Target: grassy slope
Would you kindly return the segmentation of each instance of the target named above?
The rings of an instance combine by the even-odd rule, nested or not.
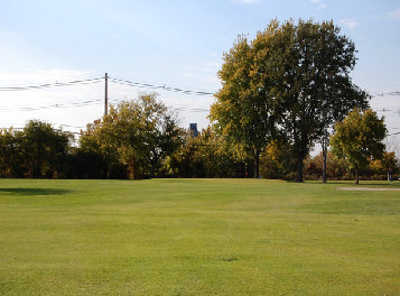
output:
[[[0,295],[364,295],[400,295],[400,192],[358,192],[336,191],[337,184],[324,185],[313,183],[300,184],[262,180],[221,180],[172,179],[168,180],[124,181],[6,180],[0,180]]]

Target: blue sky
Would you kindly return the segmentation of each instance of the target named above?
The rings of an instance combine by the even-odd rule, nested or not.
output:
[[[274,18],[279,20],[296,19],[332,20],[355,42],[359,58],[353,77],[355,82],[371,92],[399,90],[400,48],[400,2],[387,0],[375,1],[340,1],[324,0],[272,1],[260,0],[178,1],[95,1],[90,0],[72,1],[3,1],[0,13],[0,84],[4,86],[28,83],[58,81],[102,75],[106,71],[115,77],[144,82],[164,83],[176,87],[213,91],[220,87],[216,73],[221,65],[223,52],[229,50],[238,34],[244,33],[253,36]],[[10,111],[0,113],[0,126],[21,126],[30,118],[40,118],[58,124],[82,125],[101,116],[102,108],[101,104],[77,110],[73,108],[30,112],[12,111],[12,107],[30,104],[43,105],[56,102],[65,103],[90,98],[102,98],[103,90],[100,85],[52,90],[14,93],[0,93],[0,107],[6,106]],[[189,96],[161,92],[160,95],[167,105],[207,108],[214,98]],[[400,97],[380,97],[373,100],[373,106],[378,110],[383,108],[400,111]],[[110,85],[110,98],[133,98],[143,91],[116,85]],[[207,124],[206,113],[181,112],[181,124],[185,126],[192,121],[197,121],[202,128]],[[389,128],[400,127],[400,112],[385,112]]]

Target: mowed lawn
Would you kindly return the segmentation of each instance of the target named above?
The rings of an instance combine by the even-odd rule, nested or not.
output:
[[[337,187],[354,186],[350,183],[333,183],[325,185],[314,183],[297,184],[280,181],[232,179],[160,179],[139,181],[95,180],[14,180],[0,179],[0,295],[363,295],[400,295],[400,191],[340,191]],[[363,187],[400,188],[399,184],[389,185],[385,182],[373,182]]]

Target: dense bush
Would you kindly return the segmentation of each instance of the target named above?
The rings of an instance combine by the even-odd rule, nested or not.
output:
[[[13,130],[12,128],[0,131],[0,161],[1,165],[0,170],[1,177],[14,177],[53,178],[65,177],[68,156],[72,135],[65,131],[54,129],[50,124],[39,121],[29,121],[22,131]]]

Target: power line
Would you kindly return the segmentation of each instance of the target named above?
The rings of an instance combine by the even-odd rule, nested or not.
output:
[[[106,79],[109,78],[109,81],[117,84],[129,86],[134,87],[144,88],[165,90],[166,91],[190,95],[211,96],[216,92],[204,91],[199,91],[168,86],[166,83],[159,84],[147,83],[140,82],[116,78],[105,75],[105,76],[93,78],[91,79],[77,80],[65,82],[58,82],[41,84],[21,86],[6,86],[0,87],[0,92],[11,91],[19,91],[40,89],[47,88],[65,86],[69,86],[77,84],[86,84],[97,83]],[[394,96],[400,96],[400,91],[396,91],[376,92],[373,93],[373,97]]]
[[[172,108],[176,111],[181,111],[192,112],[196,113],[209,112],[209,109],[207,108],[192,108],[182,107],[178,107],[176,108]]]
[[[114,78],[107,75],[103,77],[98,77],[90,79],[69,81],[67,82],[58,82],[32,85],[18,86],[6,86],[0,87],[0,92],[13,91],[20,91],[33,90],[47,88],[65,86],[69,86],[77,84],[86,84],[97,83],[104,80],[107,82],[108,78],[109,81],[117,84],[129,86],[134,87],[167,90],[165,91],[180,93],[190,95],[195,95],[206,96],[213,95],[213,92],[191,90],[167,86],[166,84],[158,85],[150,83],[146,83],[138,82],[127,80]]]
[[[166,84],[158,84],[138,82],[129,80],[120,79],[108,76],[107,73],[103,76],[89,79],[77,80],[66,82],[59,82],[21,86],[10,86],[0,87],[0,92],[13,91],[20,91],[35,90],[54,87],[81,85],[98,83],[104,80],[106,88],[105,93],[105,111],[107,114],[108,98],[107,82],[109,81],[116,84],[139,88],[144,88],[179,93],[187,95],[208,96],[214,95],[214,92],[203,91],[199,91],[187,89],[171,87]],[[95,99],[93,100],[82,100],[66,104],[67,103],[60,103],[43,106],[32,107],[32,105],[18,106],[14,109],[11,109],[7,106],[0,106],[0,112],[19,111],[35,111],[56,108],[61,108],[61,109],[77,107],[83,107],[94,104],[99,104],[103,101],[99,99]],[[185,106],[172,107],[173,110],[178,111],[200,113],[205,112],[209,112],[209,108],[189,108]],[[374,96],[400,96],[400,91],[389,91],[387,92],[377,92]],[[376,111],[381,112],[395,112],[384,108]],[[122,99],[111,99],[110,102],[118,102]]]
[[[374,92],[376,93],[372,96],[375,97],[391,96],[400,96],[400,91],[390,91],[386,92]]]
[[[26,111],[30,112],[31,111],[35,111],[58,108],[62,109],[78,107],[83,107],[95,104],[99,104],[103,101],[99,99],[95,99],[87,100],[89,99],[84,99],[82,100],[69,103],[59,103],[42,106],[23,105],[15,106],[15,108],[11,108],[7,106],[0,106],[0,112],[18,111],[22,111],[22,112]]]
[[[171,92],[180,93],[190,95],[209,96],[214,94],[213,92],[203,91],[198,91],[179,88],[171,87],[166,84],[158,85],[150,83],[144,83],[127,80],[110,77],[110,82],[112,82],[117,84],[129,86],[133,87],[146,88],[163,90]]]
[[[107,88],[109,77],[107,73],[103,77],[65,82],[46,83],[44,84],[20,86],[10,86],[0,87],[0,92],[18,91],[37,90],[54,87],[64,86],[79,85],[98,83],[104,79],[105,85],[105,114],[107,113],[108,105],[108,86]],[[110,82],[126,86],[153,89],[158,89],[188,95],[209,96],[214,94],[211,92],[199,91],[170,87],[165,84],[161,85],[137,82],[110,77]],[[0,112],[19,111],[26,111],[28,112],[55,108],[82,107],[87,105],[100,103],[100,100],[90,100],[88,101],[78,102],[67,104],[63,104],[61,103],[44,106],[32,107],[32,105],[26,106],[18,106],[14,109],[11,109],[7,106],[0,106]],[[208,112],[209,110],[205,108],[191,108],[179,107],[174,109],[177,111],[200,112]]]
[[[44,106],[20,105],[14,107],[13,109],[8,106],[0,106],[0,112],[5,112],[16,111],[27,112],[44,110],[49,109],[64,109],[78,107],[84,107],[92,105],[98,105],[102,103],[102,99],[84,99],[68,103],[60,103],[52,104]],[[181,106],[177,107],[171,106],[170,108],[176,111],[199,112],[207,112],[210,110],[207,108],[203,108],[199,107],[195,108],[189,108],[185,106]],[[121,99],[113,98],[109,98],[109,102],[114,103],[118,103],[126,99],[120,98]]]
[[[390,109],[383,108],[381,109],[374,110],[377,112],[396,112]]]
[[[78,85],[97,83],[101,82],[104,78],[102,77],[98,77],[96,78],[81,80],[77,80],[65,82],[59,82],[40,84],[35,85],[17,86],[12,86],[0,87],[0,92],[13,91],[19,91],[34,90],[48,88],[65,86]]]

